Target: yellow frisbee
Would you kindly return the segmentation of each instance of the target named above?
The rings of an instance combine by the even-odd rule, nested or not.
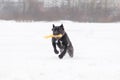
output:
[[[54,38],[52,37],[57,38],[61,38],[62,36],[62,34],[55,35],[51,34],[52,35],[45,36],[45,38]]]

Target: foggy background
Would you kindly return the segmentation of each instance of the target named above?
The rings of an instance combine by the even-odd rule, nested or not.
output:
[[[4,20],[8,20],[29,21],[47,21],[64,20],[69,20],[83,22],[119,22],[120,20],[120,1],[118,0],[0,0],[0,19]]]

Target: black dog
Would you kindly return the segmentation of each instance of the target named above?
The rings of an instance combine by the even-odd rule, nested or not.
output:
[[[53,35],[57,35],[62,34],[62,37],[55,37],[57,38],[53,37],[52,39],[52,43],[54,50],[54,51],[57,55],[59,52],[57,49],[56,44],[60,50],[60,54],[59,57],[61,60],[66,53],[67,51],[70,57],[73,57],[73,50],[74,52],[72,44],[67,34],[64,29],[63,24],[60,26],[55,26],[53,23],[53,29],[52,27]]]

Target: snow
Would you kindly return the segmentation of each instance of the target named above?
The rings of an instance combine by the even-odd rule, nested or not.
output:
[[[120,27],[120,23],[80,23],[68,21],[64,21],[44,22],[25,22],[5,21],[0,21],[0,80],[120,80]],[[52,24],[58,25],[62,24],[60,23],[64,23],[65,29],[69,36],[71,41],[72,41],[74,48],[74,58],[70,58],[67,53],[61,61],[58,57],[58,55],[54,54],[53,49],[51,43],[51,39],[46,39],[43,37],[52,33],[51,28],[52,28]]]

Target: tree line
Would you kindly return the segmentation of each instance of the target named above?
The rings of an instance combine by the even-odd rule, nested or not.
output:
[[[66,4],[65,2],[61,2],[60,6],[54,5],[57,4],[57,0],[54,1],[51,6],[45,6],[44,0],[43,1],[33,0],[18,0],[17,2],[13,1],[7,1],[1,0],[0,3],[0,19],[9,20],[18,20],[33,21],[31,20],[38,21],[46,21],[63,20],[69,20],[83,22],[111,22],[120,21],[120,9],[118,1],[117,3],[108,2],[111,0],[93,0],[89,1],[75,0],[66,0]]]

